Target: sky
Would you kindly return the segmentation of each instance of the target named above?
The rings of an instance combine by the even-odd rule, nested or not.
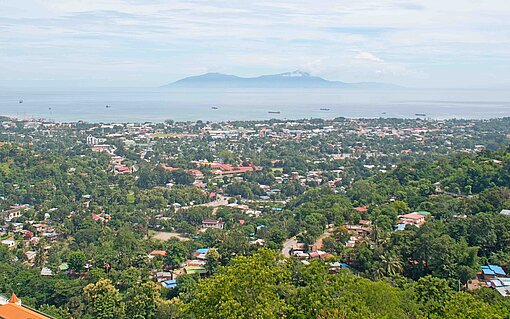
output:
[[[348,82],[369,81],[393,83],[411,87],[444,88],[510,88],[510,0],[310,0],[268,0],[250,1],[204,0],[198,1],[144,0],[0,0],[0,84],[21,85],[46,83],[92,86],[159,86],[187,76],[211,72],[218,72],[243,76],[254,76],[300,70],[328,79]]]

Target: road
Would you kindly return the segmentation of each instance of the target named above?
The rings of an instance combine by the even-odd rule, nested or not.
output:
[[[217,195],[217,199],[211,202],[206,203],[201,205],[201,206],[212,207],[216,207],[225,206],[229,204],[228,201],[229,198],[221,195]]]
[[[284,256],[284,257],[288,258],[292,257],[290,255],[290,251],[297,243],[296,237],[293,237],[286,240],[283,245],[282,251],[281,251]]]

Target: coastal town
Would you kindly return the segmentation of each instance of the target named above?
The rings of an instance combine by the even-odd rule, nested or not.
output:
[[[376,279],[400,275],[418,280],[417,271],[447,279],[460,278],[459,289],[467,292],[489,287],[504,297],[509,297],[508,258],[504,250],[468,239],[485,251],[477,261],[453,260],[451,274],[433,270],[433,259],[442,257],[405,252],[388,255],[382,249],[400,249],[399,238],[412,235],[420,246],[421,230],[447,220],[453,224],[462,223],[477,228],[475,212],[487,187],[495,187],[492,192],[503,199],[491,208],[495,225],[491,231],[495,234],[509,226],[510,193],[502,188],[506,182],[496,177],[489,182],[479,178],[481,169],[497,176],[510,166],[509,156],[499,147],[510,142],[509,118],[495,120],[363,119],[338,118],[332,119],[274,120],[246,122],[176,122],[169,120],[162,123],[61,123],[45,120],[2,118],[0,123],[1,155],[0,172],[4,179],[0,195],[1,215],[0,234],[5,253],[22,268],[48,280],[73,280],[84,283],[103,278],[116,278],[120,290],[130,280],[150,281],[169,300],[182,294],[202,280],[211,276],[237,256],[250,255],[265,248],[277,251],[286,259],[298,262],[304,267],[320,261],[332,274],[350,271]],[[453,240],[451,251],[464,249],[461,241]],[[66,157],[58,166],[63,173],[56,173],[51,164]],[[434,173],[434,164],[444,162],[444,171]],[[476,166],[458,166],[459,162],[473,161]],[[12,176],[16,171],[26,175],[21,178]],[[454,179],[452,173],[455,169],[459,175]]]

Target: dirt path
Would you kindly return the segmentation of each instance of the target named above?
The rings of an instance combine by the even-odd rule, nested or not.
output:
[[[325,238],[330,237],[332,233],[331,232],[332,230],[330,229],[328,230],[326,230],[315,242],[313,246],[313,249],[316,250],[321,250],[323,246],[323,241]]]

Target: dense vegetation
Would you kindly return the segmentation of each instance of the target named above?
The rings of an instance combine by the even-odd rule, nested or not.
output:
[[[506,120],[477,123],[479,132],[497,128],[498,132],[484,139],[485,133],[457,141],[459,149],[484,142],[492,149],[476,153],[458,152],[441,148],[432,152],[432,145],[441,143],[439,137],[414,153],[401,155],[400,150],[418,146],[412,144],[388,149],[387,155],[330,160],[326,155],[335,152],[335,135],[319,135],[301,143],[268,139],[227,142],[208,139],[174,140],[156,143],[147,158],[140,159],[135,151],[114,140],[109,142],[139,169],[132,174],[113,175],[109,154],[91,152],[87,146],[78,143],[67,128],[57,130],[67,137],[61,140],[39,136],[41,142],[33,144],[22,140],[0,146],[0,212],[18,204],[30,204],[30,209],[14,221],[35,234],[37,223],[44,223],[58,235],[56,239],[43,238],[37,243],[28,242],[10,223],[2,233],[2,239],[11,238],[23,244],[12,250],[0,245],[0,293],[7,294],[13,291],[27,304],[59,318],[452,318],[509,318],[510,301],[488,288],[468,292],[467,284],[485,263],[510,264],[510,218],[498,213],[510,207],[510,149],[504,142]],[[224,162],[261,165],[263,169],[244,174],[242,178],[215,177],[209,168],[202,169],[206,193],[194,184],[194,179],[186,169],[195,167],[192,161],[215,158]],[[199,248],[209,247],[205,275],[180,275],[174,289],[163,288],[150,277],[157,271],[174,271]],[[321,237],[324,250],[331,254],[331,261],[313,260],[307,265],[295,259],[284,259],[280,253],[285,240],[294,238],[310,247]],[[424,210],[432,213],[425,225],[394,232],[399,214]],[[373,229],[370,236],[348,248],[344,243],[350,238],[345,226],[358,223],[361,219],[371,221]],[[208,207],[200,205],[210,201],[211,191],[231,196],[230,202],[245,205],[260,214],[248,214],[237,206]],[[227,223],[224,230],[215,229],[199,232],[202,220],[215,217]],[[176,232],[190,240],[157,240],[151,235],[157,230]],[[321,171],[321,178],[280,181],[295,173],[305,175],[312,171]],[[42,266],[57,270],[64,262],[69,266],[69,271],[56,271],[54,276],[40,276]],[[367,139],[363,147],[381,149],[387,147],[386,142]],[[329,261],[348,262],[349,268],[330,272]],[[265,200],[261,185],[279,190]],[[148,259],[147,254],[153,250],[164,250],[168,255]],[[344,146],[358,147],[353,136],[342,140]],[[36,251],[35,261],[27,262],[26,251]],[[166,171],[161,164],[176,166],[180,170]],[[205,124],[195,123],[189,131],[196,132]],[[17,128],[18,135],[39,133]],[[265,248],[251,242],[256,239],[262,240]],[[363,166],[371,164],[381,169],[368,169]],[[231,125],[247,126],[246,122]],[[88,131],[91,125],[81,124]]]

